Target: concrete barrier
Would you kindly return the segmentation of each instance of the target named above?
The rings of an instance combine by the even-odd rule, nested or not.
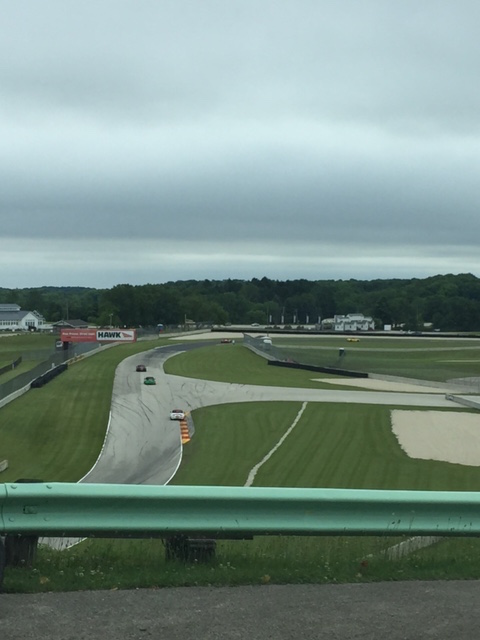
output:
[[[462,396],[458,396],[447,394],[446,399],[466,407],[473,408],[479,410],[480,408],[480,398],[466,397]]]

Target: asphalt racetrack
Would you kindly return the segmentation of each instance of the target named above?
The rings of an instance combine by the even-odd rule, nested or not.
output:
[[[95,466],[81,481],[95,483],[147,484],[167,484],[175,473],[181,461],[182,451],[179,422],[169,420],[170,411],[175,407],[190,412],[200,407],[229,403],[266,401],[332,402],[373,404],[438,408],[452,408],[456,406],[442,394],[415,393],[325,389],[320,390],[223,383],[165,374],[162,367],[166,359],[184,351],[204,347],[206,342],[164,346],[127,358],[117,368],[113,389],[110,421],[103,449]],[[156,386],[143,385],[145,375],[155,376]],[[136,372],[136,364],[146,364],[147,374]]]

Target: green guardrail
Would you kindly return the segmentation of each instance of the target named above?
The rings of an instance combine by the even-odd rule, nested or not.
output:
[[[480,536],[480,492],[441,492],[373,490],[163,486],[51,483],[0,484],[0,535],[106,537],[164,537],[178,535],[206,535],[219,538],[281,534],[290,535],[373,535]]]

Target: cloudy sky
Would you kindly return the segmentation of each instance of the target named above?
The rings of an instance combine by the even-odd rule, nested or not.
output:
[[[175,280],[268,277],[274,279],[360,279],[419,277],[444,273],[480,273],[480,84],[478,79],[480,6],[478,0],[101,0],[0,0],[0,287],[59,285],[109,287],[119,283],[139,284]]]

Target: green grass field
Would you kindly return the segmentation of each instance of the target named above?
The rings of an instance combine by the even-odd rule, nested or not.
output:
[[[54,350],[55,342],[57,337],[51,334],[33,333],[2,333],[0,336],[0,368],[11,364],[21,356],[23,361],[15,368],[0,375],[0,385],[15,377],[20,374],[30,370],[35,367],[38,363],[46,359],[50,353]]]
[[[329,374],[318,374],[303,370],[268,366],[266,360],[239,344],[225,346],[209,345],[203,349],[182,353],[168,360],[164,367],[166,373],[194,378],[243,384],[308,388],[331,388],[331,384],[325,384],[312,380],[319,377],[334,378],[341,387],[342,377]]]
[[[423,340],[411,345],[414,340],[382,339],[364,339],[358,343],[347,343],[345,338],[296,339],[279,341],[274,353],[281,359],[291,359],[305,364],[349,369],[364,372],[443,382],[460,378],[480,377],[480,342],[475,340],[462,340],[452,346],[452,340]],[[168,373],[190,377],[248,384],[262,384],[311,388],[322,388],[322,383],[314,382],[312,378],[335,377],[340,386],[343,378],[329,374],[274,367],[266,367],[264,359],[260,358],[240,344],[224,346],[213,345],[208,347],[208,366],[205,360],[206,351],[202,350],[194,353],[184,353],[168,361],[165,368]],[[345,356],[339,357],[339,348],[345,348]]]
[[[307,364],[319,366],[343,368],[357,371],[433,381],[443,381],[468,377],[480,377],[480,340],[475,339],[407,338],[385,338],[361,337],[358,342],[350,342],[343,336],[299,339],[273,338],[273,345],[284,357]],[[339,348],[344,349],[344,355],[340,357]]]
[[[54,348],[55,341],[58,339],[56,335],[35,332],[29,333],[6,333],[0,333],[0,359],[3,360],[7,354],[12,355],[12,360],[27,351],[42,349]]]
[[[256,475],[254,486],[378,489],[439,490],[480,491],[480,472],[479,468],[430,460],[416,460],[409,457],[400,447],[390,427],[390,407],[351,404],[309,403],[300,421],[281,446]],[[300,403],[266,403],[229,404],[199,409],[194,414],[196,432],[194,438],[184,448],[184,458],[172,484],[195,485],[244,485],[249,472],[275,445],[291,425],[300,409]]]
[[[216,561],[211,565],[186,566],[179,563],[165,563],[161,541],[89,541],[65,553],[42,549],[35,570],[8,569],[5,583],[7,591],[29,591],[204,584],[242,584],[278,582],[321,582],[480,576],[477,541],[452,540],[394,562],[386,560],[383,551],[396,540],[380,538],[290,538],[274,537],[245,542],[218,542]],[[480,491],[480,468],[409,458],[399,446],[390,428],[390,407],[309,403],[298,425],[258,473],[253,484],[257,486],[330,487]],[[22,477],[75,481],[91,467],[101,447],[108,418],[114,369],[127,355],[168,342],[162,341],[123,345],[81,361],[39,391],[34,390],[0,410],[0,458],[7,457],[12,465],[2,476],[3,482]],[[185,446],[182,464],[173,482],[177,484],[244,485],[250,470],[274,447],[293,422],[302,405],[291,402],[258,402],[201,408],[193,413],[196,432],[191,442]],[[211,345],[168,359],[165,369],[170,373],[206,379],[255,384],[320,388],[312,379],[312,372],[268,367],[264,360],[238,344],[225,346]]]
[[[20,478],[36,478],[48,481],[78,481],[95,463],[101,448],[107,427],[115,369],[119,362],[131,355],[166,343],[165,339],[152,342],[139,342],[134,344],[117,346],[87,358],[81,359],[44,387],[32,390],[0,409],[0,459],[7,459],[10,467],[0,475],[3,482],[10,482]]]
[[[0,367],[10,364],[20,356],[26,361],[34,360],[38,361],[40,359],[40,354],[48,354],[55,350],[55,343],[58,337],[52,334],[32,333],[4,333],[0,335]],[[2,378],[0,375],[0,382]]]

